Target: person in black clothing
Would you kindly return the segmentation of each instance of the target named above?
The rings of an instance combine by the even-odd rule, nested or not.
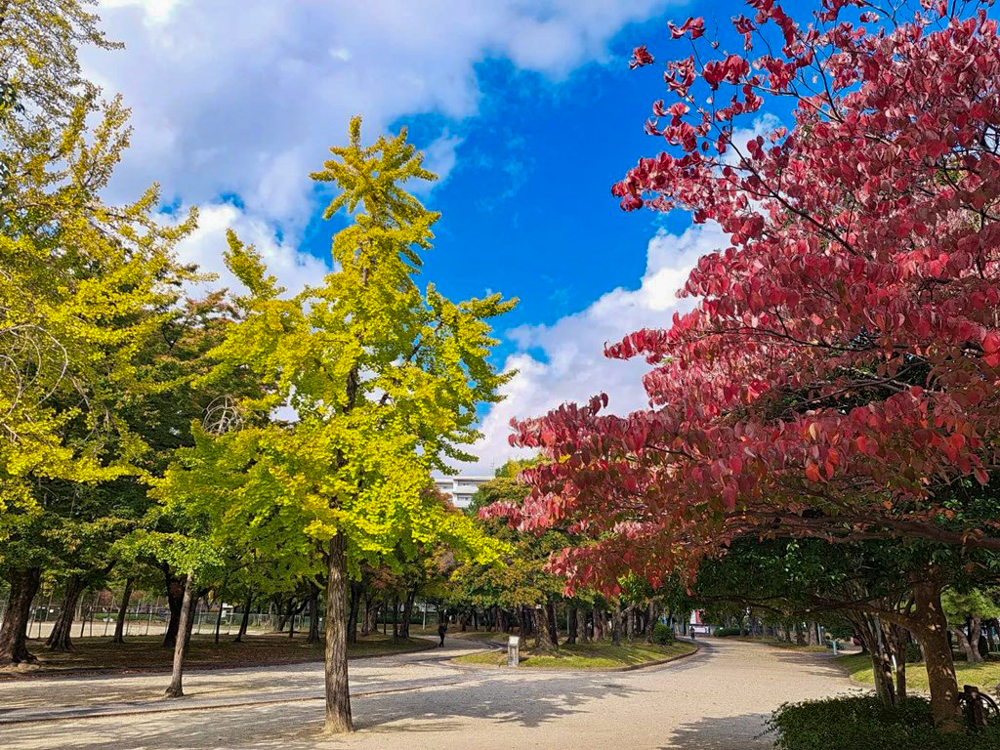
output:
[[[438,628],[438,634],[440,638],[440,642],[439,646],[443,648],[445,640],[445,635],[447,631],[447,625],[442,622]]]

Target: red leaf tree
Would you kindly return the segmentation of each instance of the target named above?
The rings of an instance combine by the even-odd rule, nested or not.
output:
[[[624,209],[688,210],[696,223],[718,222],[731,242],[698,262],[681,294],[698,298],[695,308],[665,328],[638,330],[605,350],[611,358],[642,356],[652,365],[644,381],[651,408],[622,417],[606,414],[606,396],[516,424],[514,443],[540,449],[555,461],[524,472],[533,494],[512,516],[524,528],[570,523],[595,541],[559,555],[553,564],[576,584],[610,585],[628,569],[657,582],[668,570],[688,569],[741,534],[790,535],[840,541],[907,538],[1000,551],[1000,510],[989,482],[1000,457],[1000,272],[1000,43],[996,24],[977,3],[876,4],[827,0],[811,18],[795,20],[772,0],[751,0],[752,16],[733,19],[746,50],[732,55],[702,37],[700,19],[671,30],[691,53],[666,65],[665,83],[675,103],[656,102],[646,130],[668,144],[663,154],[641,159],[613,189]],[[957,697],[940,607],[939,587],[924,579],[915,581],[922,619],[908,624],[929,651],[948,661],[931,680],[935,712],[940,721],[956,715]],[[789,126],[747,141],[739,129],[763,109],[778,110]],[[653,62],[642,47],[635,66]]]

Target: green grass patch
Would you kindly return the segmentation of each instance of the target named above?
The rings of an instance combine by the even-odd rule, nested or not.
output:
[[[1000,662],[991,661],[983,664],[971,664],[956,660],[955,665],[959,686],[967,684],[979,686],[983,691],[992,695],[1000,683]],[[836,661],[849,675],[852,679],[865,684],[874,685],[873,670],[870,657],[866,654],[851,654],[837,657]],[[908,688],[926,691],[930,689],[926,669],[922,663],[907,664],[906,679]]]
[[[772,637],[732,636],[731,640],[754,643],[759,643],[778,648],[803,652],[820,653],[829,652],[831,648],[820,645],[799,645],[793,642],[788,642]]]
[[[684,642],[676,642],[670,645],[624,644],[617,646],[607,642],[560,646],[556,653],[536,653],[532,650],[521,649],[520,668],[569,669],[603,669],[639,665],[685,655],[697,650],[694,645]],[[506,666],[507,660],[506,650],[457,656],[456,663],[492,666]]]

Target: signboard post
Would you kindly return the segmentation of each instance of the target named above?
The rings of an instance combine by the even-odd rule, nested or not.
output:
[[[508,658],[507,667],[517,667],[519,664],[519,644],[520,638],[517,636],[509,636],[508,645]]]

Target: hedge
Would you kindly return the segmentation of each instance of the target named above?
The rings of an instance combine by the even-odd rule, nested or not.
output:
[[[902,708],[886,708],[876,696],[848,696],[784,705],[774,712],[768,723],[769,731],[777,734],[776,749],[781,750],[939,750],[997,750],[1000,746],[1000,726],[995,725],[979,733],[945,734],[935,731],[928,699],[918,697],[910,697]]]

